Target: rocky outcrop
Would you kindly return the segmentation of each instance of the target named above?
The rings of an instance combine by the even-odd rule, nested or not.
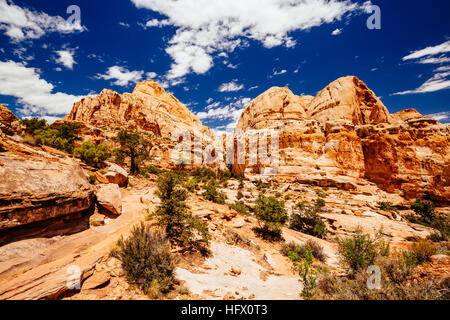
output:
[[[157,136],[170,137],[175,128],[186,128],[191,130],[195,126],[201,126],[199,119],[190,112],[183,104],[153,81],[143,81],[138,84],[132,93],[117,94],[118,93],[108,89],[103,90],[98,97],[88,97],[84,98],[79,102],[75,103],[71,113],[64,120],[81,122],[85,124],[89,124],[101,128],[107,127],[113,129],[118,127],[152,132]]]
[[[98,203],[109,212],[115,215],[119,215],[122,214],[122,198],[119,186],[116,184],[108,184],[104,185],[101,185],[98,190],[96,194]]]
[[[337,119],[342,120],[347,120],[356,125],[384,123],[389,123],[389,113],[387,109],[375,94],[374,92],[370,90],[364,82],[353,76],[349,76],[338,79],[330,84],[317,95],[311,102],[308,107],[308,116],[324,124],[328,121],[332,121]]]
[[[391,115],[383,104],[371,90],[360,80],[355,77],[344,77],[333,82],[318,94],[315,98],[295,96],[288,88],[272,88],[258,97],[244,109],[235,131],[234,135],[243,141],[240,135],[248,133],[255,129],[276,129],[279,136],[279,162],[275,174],[267,168],[274,164],[253,163],[248,155],[249,144],[247,135],[245,164],[235,163],[233,169],[235,174],[244,174],[251,179],[275,179],[279,181],[295,181],[323,186],[333,186],[349,190],[354,189],[356,184],[364,184],[370,181],[391,192],[398,192],[408,198],[414,198],[429,193],[435,200],[447,202],[450,197],[450,176],[449,127],[430,118],[424,117],[414,109],[405,110]]]
[[[1,104],[0,105],[0,122],[5,125],[7,126],[11,126],[14,121],[18,121],[18,119],[5,105]]]
[[[104,176],[108,181],[109,183],[116,184],[120,186],[126,186],[128,183],[128,174],[126,170],[119,166],[113,163],[108,163],[107,162],[108,166],[106,169],[106,174],[105,172]]]
[[[91,206],[93,198],[93,191],[85,174],[77,162],[65,156],[53,155],[41,149],[35,148],[7,138],[0,138],[0,231],[45,221],[51,219],[73,215],[86,210]]]

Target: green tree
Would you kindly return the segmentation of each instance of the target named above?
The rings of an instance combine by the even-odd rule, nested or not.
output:
[[[37,144],[42,145],[46,145],[68,153],[72,155],[74,148],[74,142],[81,139],[78,135],[81,127],[79,124],[73,123],[64,123],[59,125],[54,125],[47,127],[35,130],[33,134]]]
[[[205,190],[206,190],[205,194],[204,195],[205,199],[212,202],[220,204],[225,204],[226,196],[217,190],[217,185],[215,179],[211,179],[206,186]]]
[[[79,148],[74,149],[74,155],[82,160],[87,164],[91,166],[99,167],[103,162],[109,158],[111,154],[108,145],[102,144],[96,144],[89,141],[85,141]]]
[[[137,132],[130,131],[126,129],[121,129],[116,138],[116,141],[120,143],[120,148],[115,149],[114,153],[118,162],[123,162],[126,156],[130,158],[130,170],[132,174],[138,173],[140,168],[140,164],[149,157],[149,151],[150,142],[144,135]]]
[[[327,234],[327,229],[325,223],[321,219],[318,214],[321,208],[325,206],[325,202],[322,198],[318,198],[314,204],[308,206],[303,203],[298,203],[295,209],[301,213],[295,213],[291,216],[290,223],[290,228],[294,230],[298,231],[321,238],[325,238]]]
[[[180,186],[181,182],[179,176],[172,172],[168,172],[159,176],[158,183],[158,189],[156,192],[157,196],[161,199],[161,203],[155,213],[159,225],[165,228],[166,233],[171,240],[176,243],[185,246],[195,247],[205,253],[209,242],[209,236],[208,227],[199,220],[193,216],[187,208],[185,202],[188,196],[187,191]],[[196,240],[196,234],[199,235],[200,240]]]
[[[255,215],[259,222],[260,226],[259,231],[264,237],[275,238],[280,238],[282,233],[282,225],[286,222],[288,217],[284,205],[284,201],[279,201],[274,197],[270,196],[270,197],[261,196],[256,200]]]
[[[43,129],[47,126],[47,123],[45,119],[32,118],[30,119],[23,119],[19,122],[25,127],[24,131],[29,134],[32,135],[34,135],[34,133],[36,130]]]

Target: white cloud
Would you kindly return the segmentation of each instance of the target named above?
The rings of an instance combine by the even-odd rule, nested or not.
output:
[[[336,29],[331,33],[333,36],[337,36],[337,35],[341,34],[343,29],[338,29],[340,28]]]
[[[220,86],[218,90],[221,92],[235,92],[244,89],[244,85],[243,84],[239,84],[238,85],[237,80],[234,80],[228,83],[224,83]]]
[[[242,112],[247,105],[251,102],[251,98],[242,98],[240,99],[220,108],[220,103],[216,103],[205,108],[207,111],[198,112],[197,116],[200,120],[211,121],[218,121],[229,120],[230,122],[226,125],[218,127],[223,129],[227,127],[232,129],[241,116]]]
[[[154,19],[147,21],[147,22],[145,26],[148,27],[161,27],[165,26],[170,25],[170,24],[169,20],[163,20]]]
[[[450,58],[442,56],[440,57],[431,57],[422,59],[418,61],[418,63],[423,64],[440,64],[450,62]]]
[[[157,77],[157,73],[153,72],[147,72],[149,73],[145,73],[147,74],[145,75],[147,79],[153,79]]]
[[[114,80],[113,84],[119,86],[127,86],[131,83],[136,83],[141,80],[144,73],[144,71],[130,71],[126,68],[121,66],[113,66],[108,68],[107,72],[103,75],[99,74],[96,77],[97,79]]]
[[[127,29],[130,27],[130,24],[123,22],[119,22],[118,24],[123,27]]]
[[[434,118],[436,120],[444,124],[450,124],[450,111],[444,111],[446,112],[442,112],[433,114],[425,115],[428,117]]]
[[[177,28],[176,33],[169,42],[166,52],[172,57],[173,63],[167,77],[172,78],[182,77],[191,72],[204,75],[214,64],[213,57],[222,52],[231,52],[237,47],[248,45],[247,38],[258,41],[268,48],[280,46],[292,47],[296,45],[296,41],[290,37],[289,33],[298,30],[305,30],[341,19],[347,14],[363,8],[350,0],[343,1],[333,0],[298,0],[294,1],[266,0],[195,0],[130,0],[139,8],[145,8],[166,16],[166,20],[158,20],[154,19],[147,22],[147,26],[159,26],[170,25]]]
[[[450,40],[436,46],[431,46],[424,49],[414,51],[410,54],[402,58],[403,61],[416,60],[415,63],[424,64],[444,64],[450,62],[450,58],[445,55],[450,51]],[[416,89],[403,91],[402,92],[394,93],[394,95],[399,95],[423,93],[434,92],[450,88],[450,69],[448,65],[444,65],[433,70],[433,76]]]
[[[64,66],[68,69],[73,70],[73,65],[77,63],[75,61],[74,59],[75,49],[71,49],[69,48],[63,50],[55,51],[55,53],[59,56],[56,60],[55,62]]]
[[[55,115],[68,114],[72,108],[73,104],[77,101],[81,100],[82,96],[75,96],[60,92],[53,93],[54,86],[41,78],[38,69],[26,67],[23,63],[19,63],[12,61],[0,62],[0,93],[1,95],[12,96],[18,98],[18,102],[24,105],[19,111],[25,115],[37,114],[44,115]]]
[[[279,71],[278,71],[274,69],[273,72],[273,76],[276,76],[281,75],[287,73],[287,70],[283,69]]]
[[[65,34],[84,31],[86,29],[78,22],[70,23],[60,16],[50,16],[43,12],[38,12],[15,5],[12,1],[0,0],[0,30],[4,31],[5,35],[9,37],[13,41],[17,42],[27,39],[36,39],[41,37],[47,33],[56,32]]]
[[[429,79],[419,87],[417,89],[404,91],[402,92],[394,93],[394,95],[401,95],[410,94],[425,93],[438,91],[450,88],[450,81],[448,78],[450,74],[450,72],[447,72],[443,73],[439,73],[435,74],[432,78]]]
[[[450,41],[447,41],[439,45],[427,47],[427,48],[415,51],[401,59],[404,61],[421,58],[427,56],[431,56],[444,53],[450,52]]]

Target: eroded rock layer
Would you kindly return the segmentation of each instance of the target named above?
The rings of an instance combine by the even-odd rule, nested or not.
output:
[[[315,98],[295,96],[288,88],[272,88],[258,97],[244,109],[235,131],[236,136],[254,129],[276,129],[279,135],[279,165],[275,175],[267,168],[274,165],[251,162],[248,156],[248,140],[246,145],[247,156],[245,164],[235,164],[233,169],[236,174],[244,174],[251,179],[275,179],[281,181],[295,181],[325,186],[335,186],[347,189],[354,189],[356,184],[363,184],[368,180],[391,192],[400,192],[409,199],[429,193],[435,200],[447,203],[450,198],[450,154],[449,145],[450,131],[448,126],[439,123],[433,119],[424,117],[414,109],[408,109],[391,115],[383,104],[371,90],[360,80],[355,77],[344,77],[333,82],[323,90]]]

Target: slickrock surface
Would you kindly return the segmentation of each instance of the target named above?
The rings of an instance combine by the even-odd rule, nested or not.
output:
[[[77,162],[67,157],[48,153],[39,148],[34,148],[7,138],[0,138],[0,230],[16,227],[53,218],[70,215],[84,211],[91,206],[93,195],[93,190],[85,174]]]
[[[247,154],[246,164],[234,164],[233,171],[237,174],[244,174],[251,179],[275,179],[279,181],[295,181],[323,186],[336,186],[346,189],[355,189],[356,184],[364,184],[370,181],[391,192],[397,192],[410,199],[418,197],[427,192],[436,200],[448,205],[450,197],[450,128],[430,118],[424,117],[411,108],[391,115],[383,104],[371,90],[361,81],[351,76],[338,79],[325,88],[313,99],[309,96],[303,97],[295,96],[289,89],[273,87],[258,97],[244,109],[235,131],[236,136],[254,129],[274,129],[279,131],[279,146],[280,162],[275,177],[269,169],[270,165],[261,163],[251,164]]]

